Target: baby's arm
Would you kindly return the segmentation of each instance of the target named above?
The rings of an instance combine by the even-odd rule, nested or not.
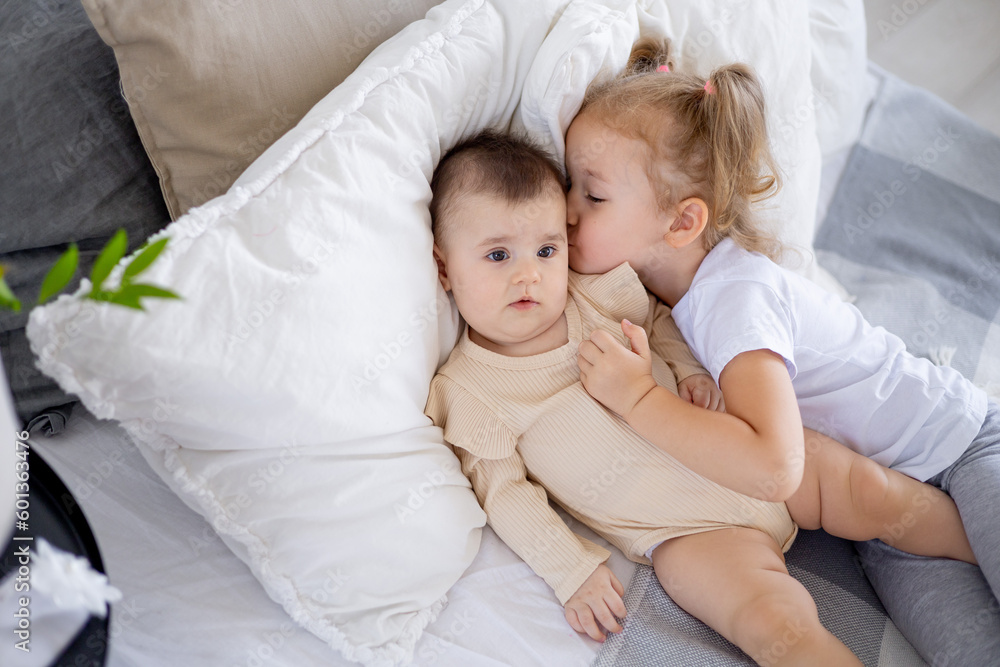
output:
[[[670,308],[661,302],[654,295],[649,295],[651,315],[646,327],[649,331],[649,341],[650,349],[667,363],[675,377],[680,398],[697,406],[713,410],[725,411],[722,393],[706,369],[698,362],[670,314]]]
[[[502,459],[480,458],[460,447],[456,447],[456,452],[494,531],[509,546],[540,576],[553,588],[559,601],[564,605],[567,620],[574,629],[600,641],[605,638],[604,630],[620,632],[621,628],[615,617],[624,618],[623,588],[613,573],[603,563],[610,555],[608,551],[572,532],[548,503],[545,489],[527,479],[523,461],[518,453]]]
[[[631,342],[633,351],[627,350],[606,332],[598,330],[580,346],[579,362],[582,382],[589,393],[607,407],[622,416],[638,433],[694,471],[722,485],[747,495],[775,502],[784,501],[798,488],[802,475],[804,441],[801,419],[787,369],[781,357],[764,349],[739,354],[727,365],[720,377],[720,385],[726,401],[726,413],[704,410],[685,402],[668,390],[657,385],[651,374],[651,359],[645,331],[640,327],[623,320],[623,332]]]

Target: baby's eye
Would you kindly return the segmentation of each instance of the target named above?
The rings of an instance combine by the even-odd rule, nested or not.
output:
[[[596,203],[600,203],[602,202],[606,200],[594,196],[590,194],[586,194],[586,198],[592,202]]]
[[[556,253],[556,248],[552,246],[545,246],[538,251],[538,256],[544,258],[548,258],[552,256]]]
[[[498,262],[503,261],[509,257],[508,253],[503,250],[494,250],[489,253],[488,257],[491,261]]]

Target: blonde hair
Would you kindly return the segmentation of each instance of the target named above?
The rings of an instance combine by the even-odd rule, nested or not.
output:
[[[666,41],[643,39],[635,45],[624,73],[610,81],[596,84],[587,91],[580,113],[589,115],[626,137],[642,140],[649,148],[646,170],[661,209],[665,211],[687,197],[698,196],[708,204],[710,215],[703,237],[706,251],[728,236],[744,248],[778,259],[782,244],[754,220],[753,205],[776,194],[780,186],[777,167],[768,145],[764,97],[759,81],[751,68],[739,62],[718,68],[707,79],[675,72]]]

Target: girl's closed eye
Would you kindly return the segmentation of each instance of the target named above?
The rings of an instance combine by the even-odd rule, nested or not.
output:
[[[500,262],[505,260],[509,258],[509,254],[504,250],[493,250],[488,253],[487,257],[490,261],[495,262]]]
[[[586,193],[586,198],[590,201],[594,203],[601,203],[605,201],[606,200],[598,197],[597,197],[590,193]]]

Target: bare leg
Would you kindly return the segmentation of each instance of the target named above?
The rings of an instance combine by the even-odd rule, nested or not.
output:
[[[821,528],[838,537],[861,541],[877,538],[896,548],[916,555],[949,558],[976,563],[956,505],[949,495],[933,486],[882,466],[823,435],[806,429],[806,452],[803,481],[798,490],[785,502],[793,519],[800,527],[807,529]]]
[[[758,530],[739,526],[670,539],[659,546],[652,555],[654,570],[664,589],[677,604],[738,646],[760,665],[799,665],[813,667],[862,665],[855,655],[820,623],[815,604],[807,590],[788,574],[780,548],[773,538]]]

